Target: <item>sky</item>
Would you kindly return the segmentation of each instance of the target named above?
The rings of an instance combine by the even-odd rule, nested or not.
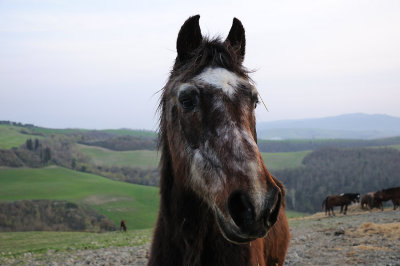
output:
[[[264,1],[177,1],[112,1],[38,0],[32,1],[0,0],[0,120],[8,120],[55,128],[84,128],[91,129],[124,128],[156,130],[158,121],[157,107],[161,89],[167,80],[176,55],[176,38],[182,24],[189,16],[200,14],[200,25],[203,35],[227,37],[234,16],[240,19],[246,29],[246,54],[244,65],[255,72],[251,75],[268,110],[259,105],[256,111],[257,122],[332,116],[349,113],[385,114],[400,117],[400,1],[376,0]]]

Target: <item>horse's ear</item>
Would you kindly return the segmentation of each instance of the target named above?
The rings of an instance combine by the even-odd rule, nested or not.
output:
[[[233,22],[233,23],[227,38],[225,42],[230,44],[236,51],[238,58],[242,61],[244,60],[245,52],[246,41],[245,38],[245,31],[241,21],[234,17]]]
[[[194,50],[199,47],[202,41],[202,36],[199,24],[200,15],[196,15],[191,17],[187,19],[181,28],[178,35],[177,42],[177,51],[179,60],[183,62],[191,58]]]

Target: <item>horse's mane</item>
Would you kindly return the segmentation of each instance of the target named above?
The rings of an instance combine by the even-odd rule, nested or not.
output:
[[[240,48],[233,47],[227,42],[222,42],[220,38],[218,37],[211,39],[204,36],[201,45],[193,51],[191,59],[185,62],[180,61],[178,56],[171,72],[171,76],[181,76],[181,81],[185,81],[199,74],[207,67],[221,67],[233,72],[242,77],[247,79],[250,72],[242,65],[243,58],[237,55]]]

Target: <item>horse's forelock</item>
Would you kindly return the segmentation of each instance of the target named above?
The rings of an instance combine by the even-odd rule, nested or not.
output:
[[[177,57],[172,71],[170,76],[180,76],[182,81],[184,82],[201,73],[206,67],[217,67],[224,68],[244,78],[248,78],[249,71],[243,67],[241,58],[237,54],[236,48],[231,46],[228,42],[222,42],[219,37],[212,39],[204,38],[200,46],[194,50],[190,60],[183,62]]]

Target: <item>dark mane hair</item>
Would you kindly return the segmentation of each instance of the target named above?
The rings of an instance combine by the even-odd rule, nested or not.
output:
[[[177,57],[170,76],[178,76],[182,75],[181,80],[186,81],[202,72],[207,67],[219,67],[227,69],[244,78],[249,79],[248,74],[252,71],[248,71],[242,64],[243,59],[238,56],[238,48],[232,47],[229,43],[221,41],[222,40],[218,37],[212,39],[204,38],[200,46],[194,50],[191,56],[191,60],[183,62]]]

